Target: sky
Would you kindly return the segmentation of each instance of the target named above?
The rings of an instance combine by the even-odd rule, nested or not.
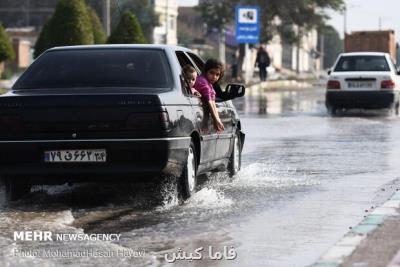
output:
[[[379,19],[381,22],[381,29],[391,29],[395,30],[396,38],[399,43],[400,41],[400,0],[345,0],[347,8],[347,32],[362,30],[379,30]],[[327,22],[334,27],[343,37],[344,25],[344,16],[342,13],[329,11],[328,14],[333,18]],[[190,6],[198,4],[198,0],[178,0],[178,4],[182,6]]]

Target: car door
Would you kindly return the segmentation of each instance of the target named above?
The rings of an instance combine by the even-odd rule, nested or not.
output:
[[[212,163],[216,158],[215,154],[217,143],[217,136],[214,129],[212,124],[212,120],[209,113],[208,108],[203,102],[200,97],[195,96],[187,93],[191,104],[192,113],[195,120],[196,126],[200,135],[201,145],[200,164],[208,165]],[[198,66],[185,52],[181,51],[176,51],[176,55],[181,67],[186,66],[184,65],[189,64],[197,70],[199,75],[200,75],[201,66]],[[187,91],[187,89],[183,91]]]
[[[219,116],[223,124],[225,129],[222,133],[216,133],[216,132],[213,126],[212,120],[210,117],[210,124],[212,128],[211,132],[212,136],[216,138],[216,142],[215,159],[220,159],[224,158],[229,157],[229,149],[232,137],[232,121],[226,103],[222,101],[223,99],[221,96],[222,92],[221,87],[215,84],[214,89],[216,92],[217,102],[216,100],[216,105]],[[193,53],[188,53],[191,59],[198,65],[201,70],[205,64],[198,56]]]
[[[216,158],[219,159],[225,158],[229,157],[229,150],[232,137],[233,128],[232,125],[232,117],[228,106],[226,102],[218,100],[218,92],[221,90],[216,90],[217,94],[217,100],[216,105],[219,116],[224,126],[224,130],[223,132],[218,134],[216,153]]]
[[[214,85],[214,89],[216,92],[216,97],[221,99],[216,101],[216,105],[219,116],[223,124],[225,129],[222,133],[216,133],[211,120],[212,134],[216,137],[216,145],[215,158],[220,159],[228,157],[229,149],[232,137],[232,121],[231,116],[229,112],[228,107],[224,101],[223,102],[221,96],[222,90],[219,85]],[[197,64],[200,70],[203,69],[204,63],[198,56],[193,53],[188,52],[188,56]]]

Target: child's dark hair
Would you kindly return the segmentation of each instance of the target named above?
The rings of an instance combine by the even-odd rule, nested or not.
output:
[[[203,74],[205,74],[211,69],[219,69],[221,73],[220,77],[218,81],[220,81],[224,75],[224,68],[223,63],[216,59],[208,59],[205,64],[203,70]]]
[[[182,70],[185,77],[187,76],[187,74],[195,73],[196,71],[191,65],[187,64],[184,66],[183,66]]]

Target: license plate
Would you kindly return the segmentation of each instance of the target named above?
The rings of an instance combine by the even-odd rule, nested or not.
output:
[[[47,162],[106,162],[107,153],[105,149],[82,149],[78,150],[62,150],[44,151],[44,161]]]
[[[373,86],[373,82],[363,81],[355,81],[353,82],[348,82],[348,88],[372,88]]]

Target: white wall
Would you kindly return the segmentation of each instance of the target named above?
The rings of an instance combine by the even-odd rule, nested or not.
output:
[[[178,0],[155,0],[154,3],[155,12],[159,15],[159,20],[160,26],[154,28],[153,35],[154,43],[159,44],[165,44],[165,36],[167,32],[167,44],[171,44],[176,45],[177,43],[177,27],[178,5]],[[165,25],[168,24],[168,26]]]

